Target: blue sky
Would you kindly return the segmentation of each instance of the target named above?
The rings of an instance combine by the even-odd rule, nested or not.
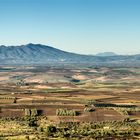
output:
[[[39,43],[53,46],[60,49],[67,51],[80,53],[85,54],[95,54],[99,52],[112,51],[121,54],[133,54],[140,53],[140,0],[0,0],[0,45],[17,45],[30,43]]]

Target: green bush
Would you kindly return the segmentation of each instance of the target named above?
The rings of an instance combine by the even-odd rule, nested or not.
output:
[[[51,125],[47,127],[47,132],[46,130],[47,136],[52,136],[56,131],[57,130],[55,126]]]

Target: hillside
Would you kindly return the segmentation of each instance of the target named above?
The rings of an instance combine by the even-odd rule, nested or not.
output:
[[[30,42],[30,44],[19,46],[0,46],[0,64],[38,64],[57,63],[86,63],[101,64],[105,63],[112,64],[119,64],[136,63],[136,65],[140,63],[140,55],[124,56],[114,55],[116,56],[99,56],[87,55],[83,55],[72,53],[66,52],[49,46],[38,44],[31,44]]]

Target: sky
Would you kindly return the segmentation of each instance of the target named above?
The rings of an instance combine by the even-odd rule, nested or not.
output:
[[[31,43],[43,44],[52,46],[59,49],[71,52],[79,53],[84,54],[95,54],[101,52],[114,52],[120,54],[140,54],[140,0],[0,0],[0,45],[19,45]]]

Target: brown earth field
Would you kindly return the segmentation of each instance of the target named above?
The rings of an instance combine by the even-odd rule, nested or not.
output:
[[[139,108],[140,106],[140,68],[81,68],[77,69],[73,68],[58,68],[33,66],[29,67],[19,67],[15,66],[8,69],[4,69],[5,67],[1,65],[0,74],[0,117],[24,117],[24,110],[28,108],[32,109],[35,108],[38,110],[40,116],[45,116],[49,118],[47,119],[54,122],[63,121],[70,121],[70,119],[80,122],[104,121],[113,120],[122,120],[127,117],[114,109],[109,109],[106,107],[102,107],[102,108],[94,106],[94,112],[85,112],[84,109],[90,101],[102,104],[128,105],[133,105]],[[70,110],[74,110],[78,112],[78,115],[73,117],[65,116],[56,116],[56,110],[61,108],[65,108]],[[129,117],[140,119],[140,112],[131,112]]]

